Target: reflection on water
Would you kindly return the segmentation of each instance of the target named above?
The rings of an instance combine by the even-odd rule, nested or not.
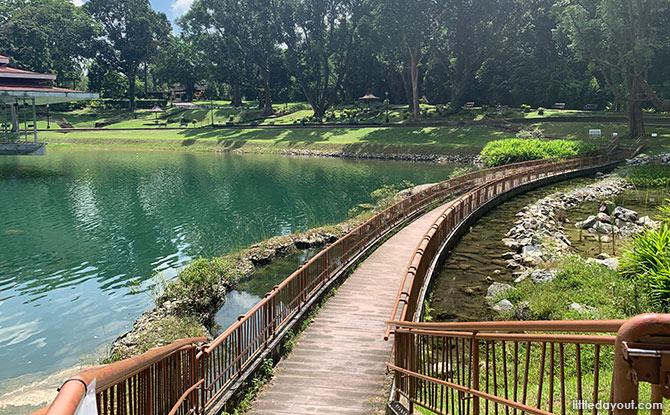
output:
[[[158,152],[69,152],[52,150],[47,157],[0,157],[0,383],[26,373],[53,372],[82,363],[93,364],[99,357],[89,355],[129,328],[137,317],[153,305],[148,291],[153,273],[160,272],[168,279],[193,258],[219,255],[272,236],[286,234],[345,219],[349,210],[358,203],[368,202],[371,191],[384,185],[408,180],[418,184],[446,179],[454,167],[390,162],[357,162],[341,160]],[[268,290],[260,284],[262,271],[230,297],[228,306],[235,315]]]

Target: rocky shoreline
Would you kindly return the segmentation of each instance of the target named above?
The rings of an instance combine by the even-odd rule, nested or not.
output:
[[[424,162],[429,162],[441,164],[451,163],[466,164],[481,164],[481,156],[477,154],[470,155],[428,154],[405,154],[383,153],[364,153],[340,151],[338,152],[330,152],[307,150],[282,150],[280,154],[286,156],[299,156],[322,157],[349,159],[363,159],[382,160],[401,161]]]
[[[274,237],[253,245],[243,251],[224,257],[231,260],[238,276],[236,280],[221,280],[212,293],[216,297],[213,302],[219,306],[204,313],[193,312],[193,306],[180,300],[163,301],[159,298],[156,307],[143,313],[135,322],[131,330],[119,336],[111,345],[110,360],[118,360],[137,355],[145,351],[143,346],[147,337],[156,337],[154,333],[163,331],[163,326],[166,322],[177,319],[184,326],[188,325],[190,337],[194,334],[212,336],[214,316],[225,302],[226,293],[230,292],[238,281],[251,277],[257,269],[267,265],[277,258],[285,257],[300,250],[323,247],[334,242],[354,229],[365,220],[366,216],[359,216],[333,226],[326,226],[299,233]],[[373,212],[380,211],[395,202],[433,185],[425,184],[402,190],[370,207]],[[153,342],[152,347],[169,344],[176,339],[162,338]]]

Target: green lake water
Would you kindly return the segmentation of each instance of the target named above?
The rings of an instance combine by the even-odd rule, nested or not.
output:
[[[135,319],[153,305],[149,291],[154,273],[162,273],[165,278],[175,277],[176,270],[196,258],[220,255],[261,240],[344,220],[353,206],[370,201],[369,193],[385,184],[401,183],[404,179],[419,184],[446,179],[455,166],[408,163],[329,159],[158,152],[95,152],[50,150],[46,157],[0,157],[0,384],[25,374],[51,373],[74,365],[95,363],[118,335],[130,329]],[[299,253],[259,273],[239,286],[217,317],[218,324],[225,326],[257,301],[273,285],[284,278],[313,252]]]

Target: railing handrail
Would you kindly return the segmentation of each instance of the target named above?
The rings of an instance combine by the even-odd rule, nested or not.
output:
[[[193,338],[178,340],[166,346],[154,348],[138,356],[112,363],[88,368],[69,379],[63,385],[56,398],[46,410],[46,414],[54,414],[58,415],[73,414],[87,390],[81,382],[85,382],[87,387],[95,378],[96,382],[96,393],[106,390],[163,360],[173,354],[188,348],[194,348],[198,344],[208,340],[204,337]]]
[[[386,325],[397,327],[401,329],[414,329],[440,331],[515,332],[529,332],[533,331],[552,332],[591,332],[616,333],[619,329],[627,320],[623,319],[616,320],[543,320],[521,321],[491,321],[469,322],[423,322],[401,321],[387,321]]]

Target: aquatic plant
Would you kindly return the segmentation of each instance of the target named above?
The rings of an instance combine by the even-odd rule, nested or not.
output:
[[[655,166],[649,165],[647,166],[637,166],[630,169],[627,179],[638,188],[666,188],[670,187],[670,166]]]

